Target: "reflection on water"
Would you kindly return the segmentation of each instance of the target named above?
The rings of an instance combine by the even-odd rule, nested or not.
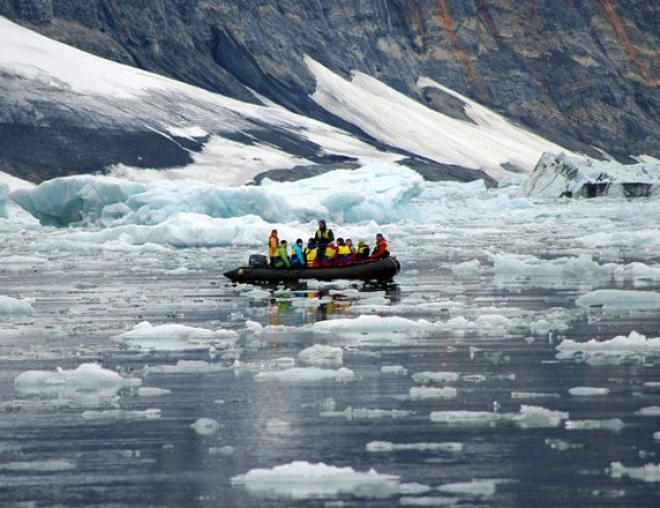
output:
[[[298,327],[320,321],[341,317],[348,317],[351,305],[355,302],[369,297],[375,294],[382,294],[388,304],[393,305],[400,301],[401,289],[397,284],[389,283],[387,284],[371,285],[363,284],[346,287],[340,289],[329,284],[317,289],[308,289],[306,284],[291,286],[285,289],[278,288],[270,289],[271,296],[266,304],[271,308],[269,324],[273,326],[285,325]],[[255,302],[251,302],[251,306],[267,305],[256,300]]]

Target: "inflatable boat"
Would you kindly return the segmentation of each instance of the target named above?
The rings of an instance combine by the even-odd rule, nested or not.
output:
[[[357,262],[341,266],[331,267],[314,267],[272,268],[268,267],[264,256],[258,256],[252,255],[250,259],[250,263],[246,266],[235,268],[224,273],[224,276],[235,282],[245,283],[260,282],[268,283],[293,282],[312,279],[322,281],[329,281],[341,279],[350,280],[359,280],[367,282],[388,282],[400,271],[401,265],[397,259],[391,256],[386,258]]]

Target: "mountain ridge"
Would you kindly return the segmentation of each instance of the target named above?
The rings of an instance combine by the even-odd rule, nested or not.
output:
[[[419,78],[430,78],[496,111],[516,123],[568,149],[594,157],[610,156],[627,163],[640,154],[660,158],[660,142],[654,134],[660,130],[660,101],[657,91],[660,74],[660,39],[657,32],[660,9],[644,1],[552,2],[512,2],[504,0],[442,1],[338,1],[327,4],[311,0],[189,2],[100,0],[96,1],[0,0],[0,14],[43,34],[111,60],[122,62],[253,104],[270,101],[297,113],[345,130],[369,142],[377,144],[364,130],[319,106],[311,97],[316,89],[315,76],[303,62],[306,55],[348,80],[355,71],[369,75],[424,105],[449,116],[463,113],[452,104],[454,99],[436,87],[418,87]]]

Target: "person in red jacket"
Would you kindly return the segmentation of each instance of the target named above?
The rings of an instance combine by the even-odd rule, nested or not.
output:
[[[376,236],[376,245],[370,257],[371,260],[382,259],[390,256],[390,253],[388,249],[388,245],[382,233],[378,233]]]

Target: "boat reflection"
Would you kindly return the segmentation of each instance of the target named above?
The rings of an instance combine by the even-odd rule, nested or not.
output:
[[[353,304],[365,299],[371,298],[380,293],[391,303],[397,303],[400,299],[400,288],[396,285],[390,284],[386,286],[362,286],[358,288],[338,289],[327,288],[315,289],[296,289],[292,288],[272,290],[268,304],[271,310],[269,324],[273,326],[283,325],[288,326],[300,326],[330,319],[345,317],[350,314],[349,310]]]

